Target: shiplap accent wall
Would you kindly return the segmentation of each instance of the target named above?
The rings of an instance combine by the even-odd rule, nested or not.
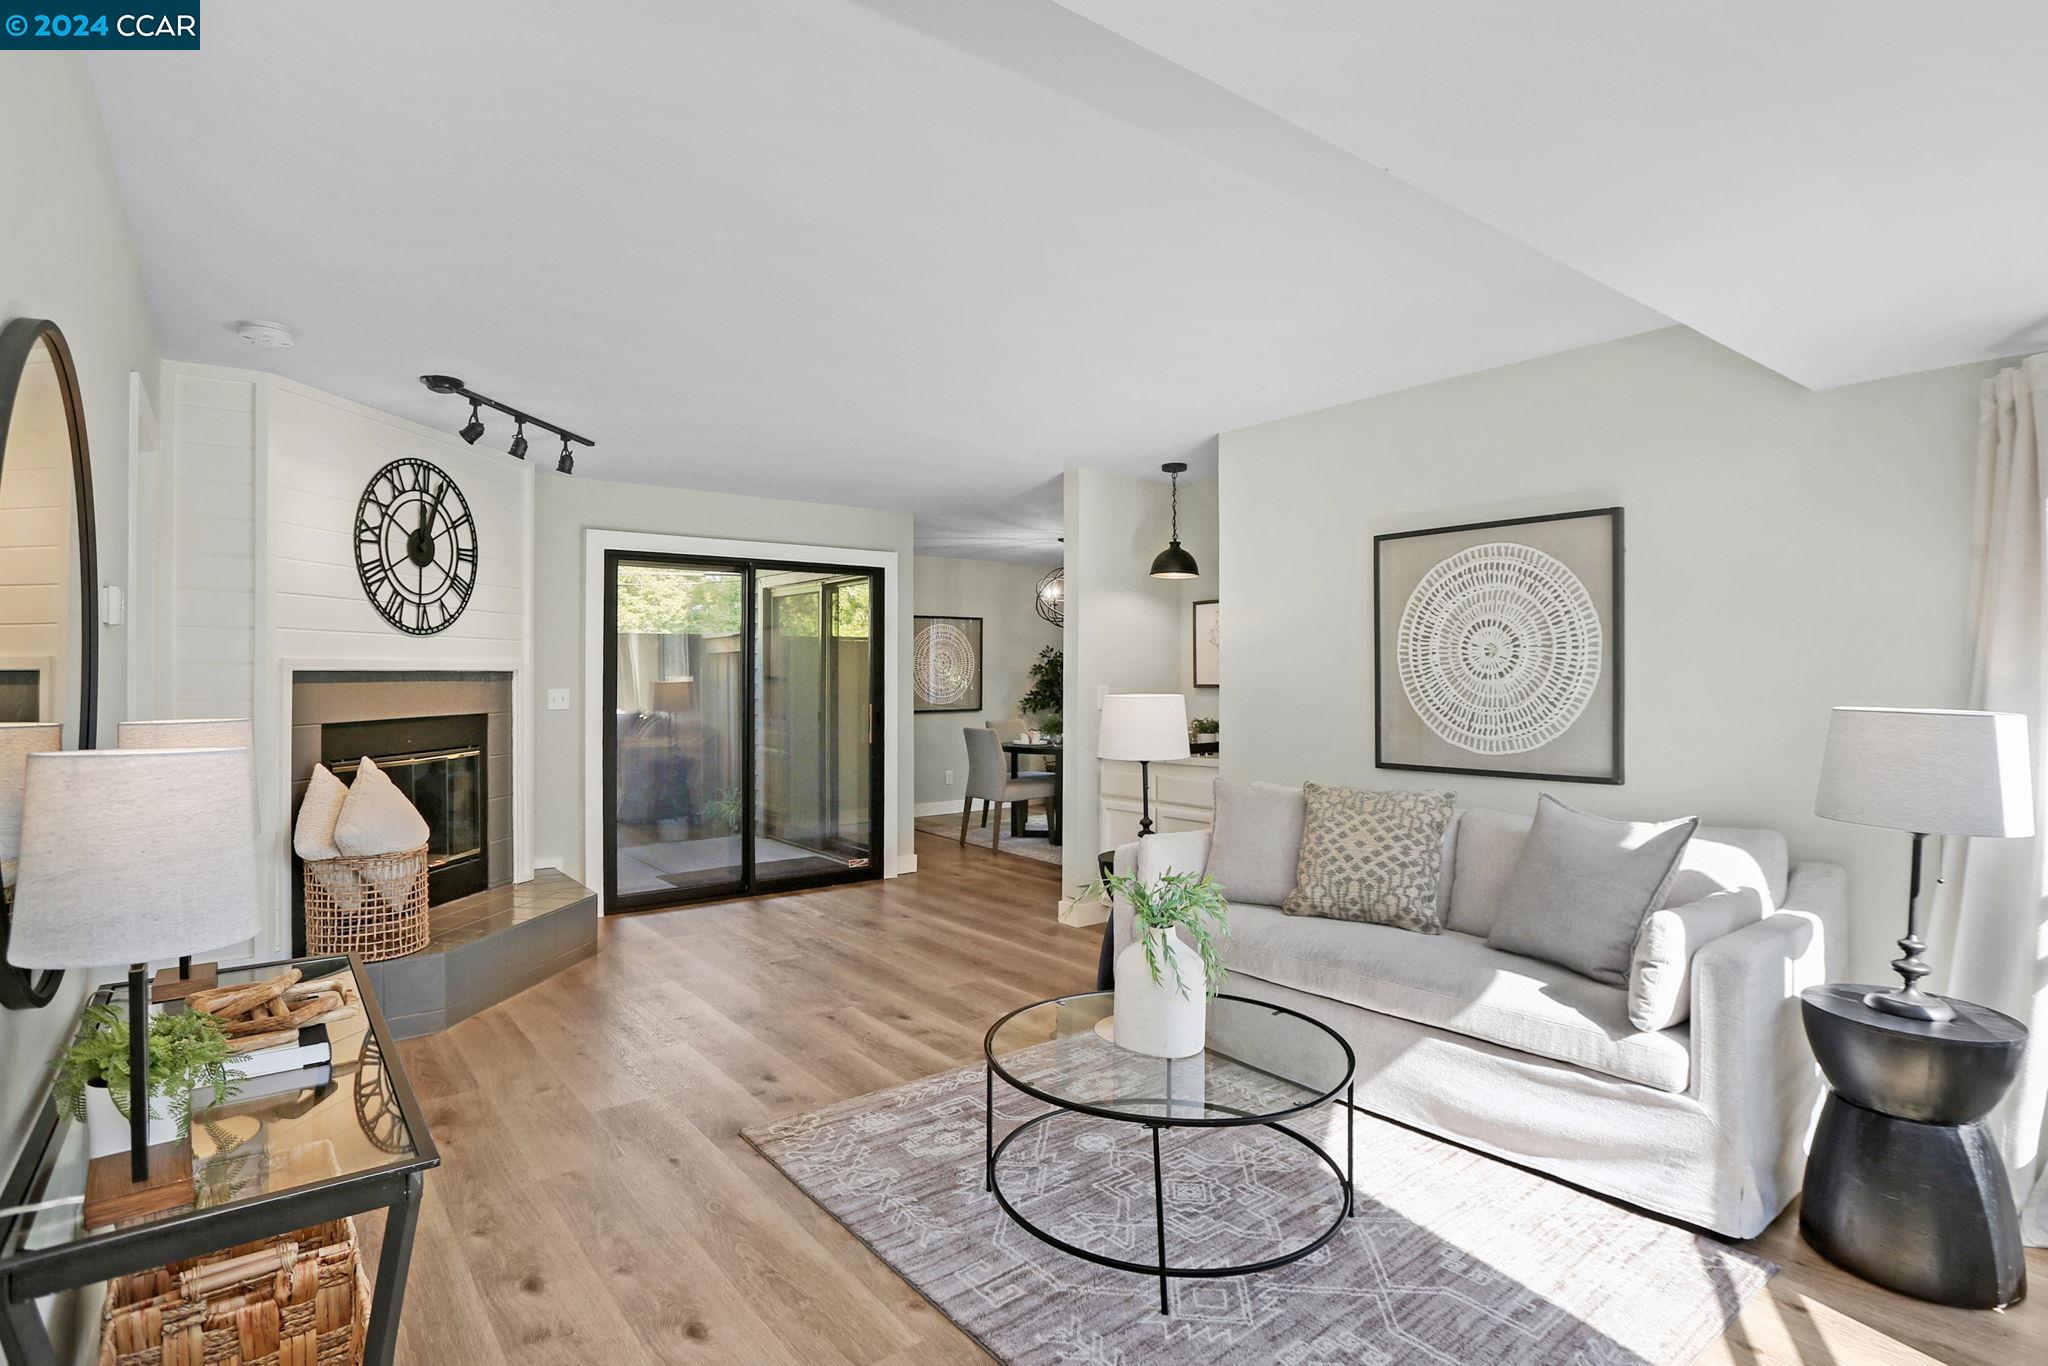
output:
[[[254,542],[254,455],[257,377],[229,371],[167,364],[161,386],[166,414],[166,448],[170,453],[170,528],[159,546],[168,546],[171,569],[168,584],[155,584],[159,609],[172,626],[168,697],[161,682],[153,707],[136,698],[130,705],[136,716],[209,717],[250,715],[253,704]]]
[[[267,927],[257,951],[289,950],[289,676],[296,670],[501,670],[514,674],[514,877],[530,877],[532,469],[507,456],[277,376],[174,363],[164,368],[166,472],[171,493],[168,535],[158,537],[171,573],[154,591],[170,624],[170,686],[155,698],[154,713],[167,716],[250,716],[254,723]],[[390,626],[367,601],[354,568],[352,535],[357,505],[370,478],[389,461],[409,457],[428,460],[452,476],[476,517],[479,545],[478,588],[461,620],[435,636],[413,637]]]

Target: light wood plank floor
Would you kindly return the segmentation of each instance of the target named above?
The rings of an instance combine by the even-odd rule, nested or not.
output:
[[[442,1034],[402,1046],[445,1160],[428,1178],[399,1357],[418,1366],[488,1363],[805,1363],[820,1366],[924,1366],[988,1361],[979,1348],[752,1150],[741,1128],[977,1060],[986,1024],[1009,1007],[1092,984],[1098,934],[1059,927],[1049,913],[1059,883],[1056,869],[920,834],[920,873],[906,879],[607,920],[598,957]],[[2000,1366],[2048,1360],[2048,1254],[2033,1254],[2037,1300],[2001,1315],[1938,1309],[1870,1287],[1822,1262],[1801,1242],[1790,1212],[1752,1246],[1786,1268],[1702,1362],[1762,1366],[1839,1366],[1936,1361]]]

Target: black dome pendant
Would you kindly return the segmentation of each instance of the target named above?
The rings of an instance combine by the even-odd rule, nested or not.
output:
[[[1200,569],[1195,559],[1181,545],[1178,538],[1177,523],[1177,477],[1189,467],[1183,462],[1167,462],[1161,469],[1169,474],[1172,484],[1172,526],[1170,544],[1155,557],[1150,569],[1150,577],[1174,580],[1200,577]]]

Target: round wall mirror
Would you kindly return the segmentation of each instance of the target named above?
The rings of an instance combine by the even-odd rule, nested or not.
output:
[[[5,962],[5,945],[20,833],[21,791],[29,752],[39,749],[94,748],[97,710],[96,549],[88,444],[75,367],[62,331],[45,319],[16,319],[0,330],[0,1007],[34,1008],[50,1001],[62,973],[30,974]]]

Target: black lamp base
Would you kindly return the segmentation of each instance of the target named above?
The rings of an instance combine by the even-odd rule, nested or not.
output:
[[[149,1000],[146,964],[134,963],[129,968],[127,990],[129,1037],[129,1102],[131,1137],[131,1179],[138,1184],[147,1183],[150,1171],[147,1131],[149,1110],[148,1091],[148,1018]]]

